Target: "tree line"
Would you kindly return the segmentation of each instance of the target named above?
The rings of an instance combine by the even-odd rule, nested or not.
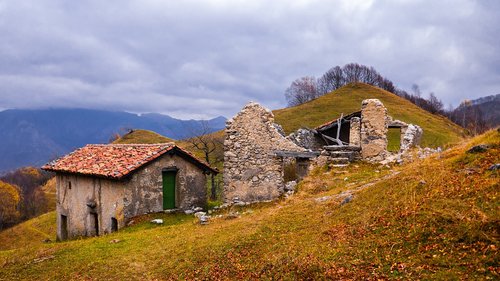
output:
[[[410,91],[408,91],[398,88],[393,82],[376,71],[374,67],[362,65],[357,63],[349,63],[342,67],[338,66],[332,67],[327,71],[318,79],[312,76],[307,76],[296,79],[291,84],[285,91],[285,97],[289,106],[296,106],[317,98],[340,88],[348,84],[357,82],[364,83],[380,88],[403,98],[411,102],[421,108],[433,114],[440,114],[445,116],[455,123],[465,128],[472,134],[478,134],[483,132],[489,128],[484,121],[484,116],[478,108],[471,105],[470,102],[465,101],[458,108],[445,110],[443,103],[433,92],[428,93],[428,98],[423,97],[421,90],[417,84],[413,84]]]
[[[53,175],[49,173],[33,167],[24,167],[6,174],[0,178],[0,229],[11,226],[18,223],[40,215],[50,210],[55,208],[55,206],[49,206],[47,198],[42,188]]]

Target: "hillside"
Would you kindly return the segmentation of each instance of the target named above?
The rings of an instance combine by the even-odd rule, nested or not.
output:
[[[120,112],[84,109],[42,109],[38,110],[7,110],[0,112],[0,130],[2,134],[0,141],[0,172],[11,170],[24,166],[39,166],[53,159],[63,155],[75,149],[90,143],[108,143],[113,134],[122,133],[128,129],[139,128],[156,132],[177,139],[189,137],[197,134],[206,122],[211,131],[217,131],[224,127],[225,117],[220,117],[205,121],[195,120],[181,120],[165,115],[151,113],[138,115],[126,112]]]
[[[208,225],[199,225],[193,216],[168,214],[152,214],[137,220],[135,225],[105,236],[58,243],[43,244],[40,238],[55,236],[53,230],[42,230],[43,236],[31,231],[23,233],[21,227],[47,222],[47,217],[38,218],[21,225],[18,233],[26,242],[9,239],[5,232],[0,232],[0,245],[10,244],[15,250],[0,251],[0,280],[27,279],[199,279],[377,279],[497,279],[500,273],[498,249],[500,245],[499,172],[488,168],[493,164],[500,162],[500,132],[494,130],[440,154],[399,167],[385,168],[358,163],[351,165],[346,172],[317,169],[299,185],[299,192],[292,197],[274,202],[221,211],[221,218],[213,218]],[[485,143],[490,147],[484,152],[466,153],[472,146]],[[157,227],[147,221],[153,218],[164,218],[165,224]],[[354,194],[350,202],[342,204],[345,194],[346,189]],[[240,216],[227,215],[238,211]]]
[[[152,131],[138,129],[130,132],[117,139],[112,143],[119,144],[146,144],[165,143],[174,142],[174,140],[164,136]]]
[[[349,84],[333,92],[320,97],[316,99],[298,106],[273,111],[276,122],[282,125],[287,134],[301,127],[306,127],[313,128],[333,119],[340,117],[341,113],[348,114],[360,110],[362,100],[370,98],[380,99],[388,109],[388,113],[395,119],[398,119],[408,123],[416,124],[422,127],[424,131],[422,145],[432,147],[443,146],[460,141],[463,130],[443,116],[438,116],[425,111],[408,101],[384,90],[362,83]]]

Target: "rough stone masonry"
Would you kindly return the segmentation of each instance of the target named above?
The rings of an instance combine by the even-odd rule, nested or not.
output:
[[[376,99],[367,99],[362,101],[361,116],[361,152],[362,158],[371,161],[382,161],[385,157],[387,153],[387,142],[388,144],[387,136],[389,117],[388,119],[387,110],[380,100]]]
[[[275,199],[284,193],[283,158],[276,156],[275,151],[305,152],[305,149],[286,139],[279,131],[274,121],[274,116],[271,111],[256,103],[250,102],[236,116],[226,122],[226,138],[224,142],[224,202],[230,202],[237,201],[251,202]]]

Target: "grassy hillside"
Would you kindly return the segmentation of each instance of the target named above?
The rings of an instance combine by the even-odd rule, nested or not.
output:
[[[146,144],[163,143],[174,142],[174,140],[167,137],[161,135],[155,132],[147,130],[137,129],[129,133],[114,141],[113,143],[118,144],[130,144],[139,143]]]
[[[22,247],[22,243],[10,242],[16,250],[0,251],[0,279],[113,279],[269,279],[385,279],[389,278],[412,279],[497,279],[500,273],[498,249],[500,236],[499,172],[487,170],[491,165],[500,162],[500,132],[491,131],[486,134],[438,155],[403,166],[390,169],[360,163],[352,165],[345,171],[316,169],[299,187],[299,192],[289,199],[222,212],[223,217],[212,219],[209,225],[202,226],[191,216],[167,214],[148,215],[135,225],[109,235],[65,242],[44,244],[38,239],[31,239],[27,247]],[[491,148],[485,152],[472,154],[464,152],[478,143],[488,143]],[[352,201],[342,205],[342,190],[355,193]],[[149,224],[148,219],[163,218],[166,224],[160,226]],[[233,218],[224,215],[239,210],[241,217]],[[4,234],[0,232],[0,244],[5,245]]]
[[[424,133],[422,145],[433,147],[442,146],[460,141],[462,133],[462,129],[444,117],[431,114],[421,109],[410,102],[393,94],[378,88],[361,83],[347,85],[333,92],[314,100],[298,106],[273,111],[277,123],[281,124],[287,133],[289,133],[301,127],[306,127],[313,128],[333,119],[339,117],[341,113],[348,114],[360,110],[362,100],[370,98],[380,99],[388,109],[388,113],[394,118],[409,123],[417,124],[423,128]]]
[[[5,251],[7,250],[24,248],[28,249],[32,246],[38,246],[42,245],[44,240],[49,239],[55,242],[56,236],[56,215],[55,211],[53,211],[19,224],[13,227],[0,232],[0,256],[11,253],[11,251]],[[0,272],[0,281],[2,277]]]

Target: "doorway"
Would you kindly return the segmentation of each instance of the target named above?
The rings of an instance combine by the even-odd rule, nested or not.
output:
[[[60,240],[64,240],[68,239],[68,229],[67,216],[65,215],[61,215],[60,218]]]
[[[112,217],[111,220],[111,232],[115,232],[118,231],[118,222],[116,218]]]
[[[165,210],[170,209],[174,209],[176,206],[175,198],[176,190],[175,192],[177,168],[172,168],[174,169],[164,169],[162,172],[163,194],[163,209]]]
[[[99,236],[99,221],[98,214],[96,213],[91,213],[91,216],[93,220],[95,235],[98,236]]]

